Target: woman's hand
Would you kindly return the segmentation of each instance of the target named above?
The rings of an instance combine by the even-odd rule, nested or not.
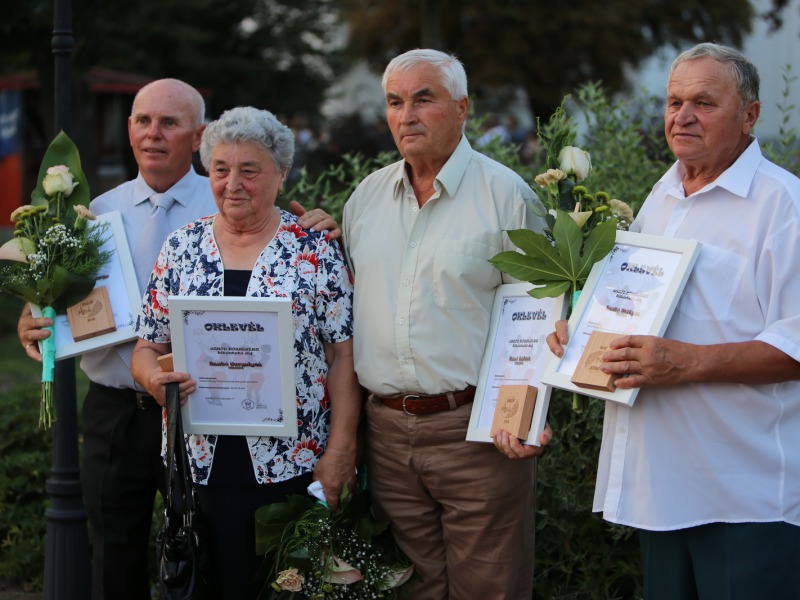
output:
[[[319,480],[323,487],[329,508],[333,511],[338,508],[341,491],[346,482],[349,490],[353,491],[355,483],[355,451],[349,452],[328,448],[318,462],[314,470],[314,479]]]
[[[166,391],[164,386],[168,383],[179,382],[179,393],[181,405],[185,404],[189,395],[196,389],[196,383],[188,373],[168,371],[163,371],[157,359],[167,354],[172,350],[170,344],[158,344],[139,339],[134,349],[131,364],[131,371],[135,381],[144,387],[149,394],[153,396],[158,404],[163,407],[166,405]]]

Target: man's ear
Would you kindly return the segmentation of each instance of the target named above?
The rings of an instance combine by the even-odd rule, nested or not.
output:
[[[192,146],[192,152],[198,152],[201,144],[202,135],[207,125],[204,124],[199,126],[196,130],[195,135]]]
[[[743,126],[742,124],[743,133],[749,135],[757,123],[760,113],[761,103],[758,101],[753,101],[742,109],[743,117]]]

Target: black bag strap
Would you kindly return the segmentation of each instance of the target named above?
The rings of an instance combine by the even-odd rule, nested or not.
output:
[[[180,408],[178,388],[178,383],[167,383],[166,387],[167,430],[166,467],[166,488],[167,494],[166,503],[166,507],[170,510],[174,512],[176,509],[173,486],[176,463],[175,457],[177,433],[178,429],[178,420],[180,413]]]
[[[182,424],[178,383],[174,382],[166,384],[167,430],[167,506],[175,511],[173,482],[176,475],[184,513],[193,514],[196,509],[196,502]]]

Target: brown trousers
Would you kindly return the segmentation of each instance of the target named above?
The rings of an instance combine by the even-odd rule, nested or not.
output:
[[[533,584],[535,492],[535,462],[531,460],[512,460],[499,453],[492,444],[465,441],[472,404],[467,404],[454,410],[421,416],[410,416],[371,399],[366,406],[369,486],[377,509],[389,517],[397,543],[413,562],[420,578],[412,597],[416,600],[531,600]]]

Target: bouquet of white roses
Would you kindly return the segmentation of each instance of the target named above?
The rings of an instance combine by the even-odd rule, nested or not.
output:
[[[60,131],[46,152],[40,168],[37,186],[31,195],[32,203],[18,208],[10,216],[15,226],[14,238],[0,248],[0,291],[4,292],[41,307],[43,316],[51,318],[86,297],[94,289],[96,272],[110,259],[110,253],[99,250],[104,241],[105,226],[88,227],[86,222],[96,219],[88,209],[89,195],[88,185],[80,164],[77,148],[66,134]],[[51,326],[51,335],[40,343],[43,357],[42,382],[42,395],[39,426],[48,427],[52,424],[53,385],[55,358],[55,332]]]
[[[363,488],[351,495],[345,485],[340,498],[340,509],[332,513],[326,504],[310,497],[290,496],[286,502],[267,505],[256,511],[256,552],[266,557],[266,583],[259,597],[272,600],[287,599],[345,599],[400,598],[405,590],[401,588],[412,576],[413,568],[408,559],[397,546],[388,529],[388,522],[376,519],[372,513],[368,492]]]
[[[574,300],[584,284],[593,265],[607,255],[614,245],[617,229],[626,229],[633,219],[632,211],[627,204],[600,191],[592,195],[585,186],[579,184],[588,177],[592,169],[590,154],[572,145],[575,135],[561,104],[552,116],[548,124],[539,128],[539,140],[546,154],[546,171],[536,177],[534,189],[544,206],[546,227],[542,234],[527,230],[508,231],[509,238],[523,253],[510,251],[498,254],[490,260],[498,268],[514,277],[538,285],[528,293],[535,298],[554,297],[569,292]]]

